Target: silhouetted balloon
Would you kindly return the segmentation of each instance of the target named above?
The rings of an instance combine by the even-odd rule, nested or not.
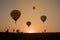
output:
[[[33,10],[35,10],[35,8],[37,7],[33,6]]]
[[[17,20],[21,15],[21,12],[18,10],[12,10],[10,16],[11,14],[11,17],[15,20],[15,24]]]
[[[31,24],[30,20],[29,22],[28,20],[26,23],[28,26],[28,28]]]
[[[41,18],[42,21],[45,22],[47,18],[45,15],[42,15]]]

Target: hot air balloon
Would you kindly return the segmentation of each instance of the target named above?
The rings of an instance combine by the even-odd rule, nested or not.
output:
[[[33,6],[33,10],[37,9],[35,8],[37,7]]]
[[[44,24],[45,20],[46,22],[47,16],[43,15],[42,14],[41,19],[43,22]]]
[[[32,24],[30,23],[32,22],[28,21],[26,23],[28,27]]]
[[[15,24],[16,22],[21,15],[21,12],[18,10],[12,10],[10,14],[11,16],[15,21]]]

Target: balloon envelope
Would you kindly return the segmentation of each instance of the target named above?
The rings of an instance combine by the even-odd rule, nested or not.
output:
[[[45,15],[42,15],[41,18],[42,21],[45,22],[47,18]]]
[[[18,10],[14,10],[12,11],[11,12],[11,16],[16,22],[17,20],[21,15],[21,12]]]
[[[35,10],[35,8],[37,7],[33,6],[33,10]]]
[[[28,20],[26,23],[28,26],[28,28],[31,24],[30,20],[29,22]]]

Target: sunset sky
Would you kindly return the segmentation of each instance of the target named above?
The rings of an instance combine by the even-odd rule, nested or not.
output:
[[[0,0],[0,32],[5,32],[8,28],[9,30],[9,32],[13,32],[13,29],[17,30],[18,28],[20,31],[21,32],[36,32],[40,33],[40,32],[44,31],[45,28],[47,32],[60,32],[60,0]],[[19,10],[21,12],[21,16],[20,17],[17,21],[17,23],[15,23],[15,22],[10,15],[10,14],[12,10]],[[47,20],[43,23],[40,18],[42,15],[46,15],[47,16]],[[31,21],[31,24],[29,28],[26,23],[27,21]],[[35,8],[37,9],[33,10],[33,6],[37,7]]]

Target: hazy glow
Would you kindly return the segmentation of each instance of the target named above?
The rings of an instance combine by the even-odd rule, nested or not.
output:
[[[32,30],[28,30],[28,33],[36,33]]]

